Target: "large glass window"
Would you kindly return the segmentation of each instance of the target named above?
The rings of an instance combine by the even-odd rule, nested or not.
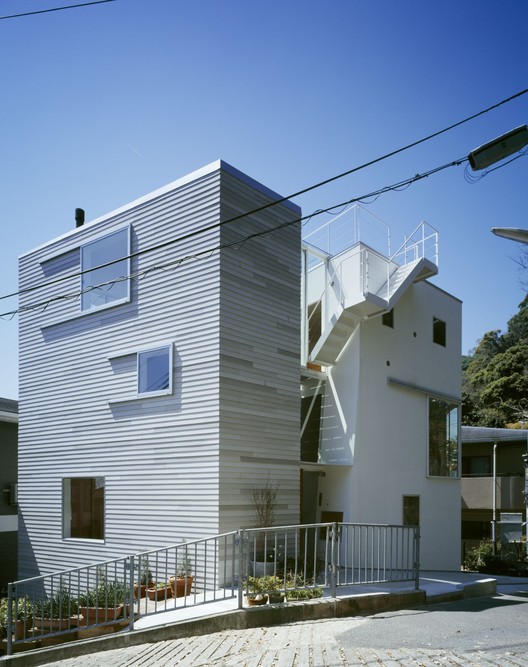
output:
[[[323,409],[324,381],[311,378],[304,378],[301,384],[301,460],[305,462],[318,462],[320,455],[320,445],[322,425]]]
[[[63,480],[63,534],[64,538],[104,539],[104,509],[105,481],[103,477],[94,478],[68,478]]]
[[[172,346],[166,346],[138,353],[138,394],[166,394],[172,392]]]
[[[459,406],[455,403],[440,399],[429,397],[429,476],[458,477],[459,459]]]
[[[115,261],[130,255],[129,228],[125,228],[89,243],[81,247],[81,270],[89,272],[81,274],[81,310],[86,311],[102,308],[128,301],[130,297],[129,293],[130,281],[124,278],[129,275],[130,259]],[[110,262],[115,262],[107,266],[101,266]]]

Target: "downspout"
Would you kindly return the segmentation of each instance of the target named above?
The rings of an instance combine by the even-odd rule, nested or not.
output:
[[[496,468],[496,464],[497,442],[493,442],[493,482],[492,505],[492,533],[493,553],[495,556],[497,552],[496,541],[496,518],[497,502],[496,483],[497,477]]]

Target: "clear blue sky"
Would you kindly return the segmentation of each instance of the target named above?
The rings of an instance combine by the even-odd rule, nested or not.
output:
[[[118,0],[112,3],[0,21],[2,102],[0,106],[2,177],[0,181],[0,295],[17,290],[17,256],[73,228],[75,207],[84,207],[89,221],[221,157],[284,196],[405,145],[528,88],[527,2],[519,1],[405,0],[214,0]],[[470,185],[464,180],[464,167],[452,168],[397,193],[385,194],[368,207],[392,227],[395,246],[424,218],[440,231],[440,271],[434,282],[463,300],[463,353],[470,349],[487,330],[504,329],[524,295],[515,261],[516,244],[491,235],[491,226],[528,227],[528,158],[524,157]],[[362,194],[464,156],[474,147],[528,121],[528,95],[427,143],[296,200],[306,213]],[[0,320],[0,396],[17,398],[17,317],[10,321]],[[71,4],[54,0],[0,0],[0,16]],[[1,312],[17,307],[15,298],[1,301]]]

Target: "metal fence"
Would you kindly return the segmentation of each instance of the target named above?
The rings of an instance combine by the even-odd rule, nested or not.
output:
[[[413,581],[418,589],[419,563],[419,532],[417,527],[342,523],[323,523],[242,530],[153,550],[100,563],[15,582],[9,585],[3,629],[7,638],[7,655],[11,654],[14,644],[49,640],[62,635],[80,639],[92,636],[106,626],[116,629],[134,629],[134,622],[138,617],[223,600],[233,600],[233,607],[243,608],[245,599],[248,604],[302,599],[321,596],[324,590],[334,598],[340,587],[372,583]]]

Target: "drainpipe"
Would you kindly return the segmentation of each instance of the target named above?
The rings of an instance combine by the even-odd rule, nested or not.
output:
[[[493,442],[493,483],[492,506],[492,533],[493,553],[495,556],[497,552],[496,543],[496,514],[497,504],[496,481],[497,481],[496,464],[497,442]]]

